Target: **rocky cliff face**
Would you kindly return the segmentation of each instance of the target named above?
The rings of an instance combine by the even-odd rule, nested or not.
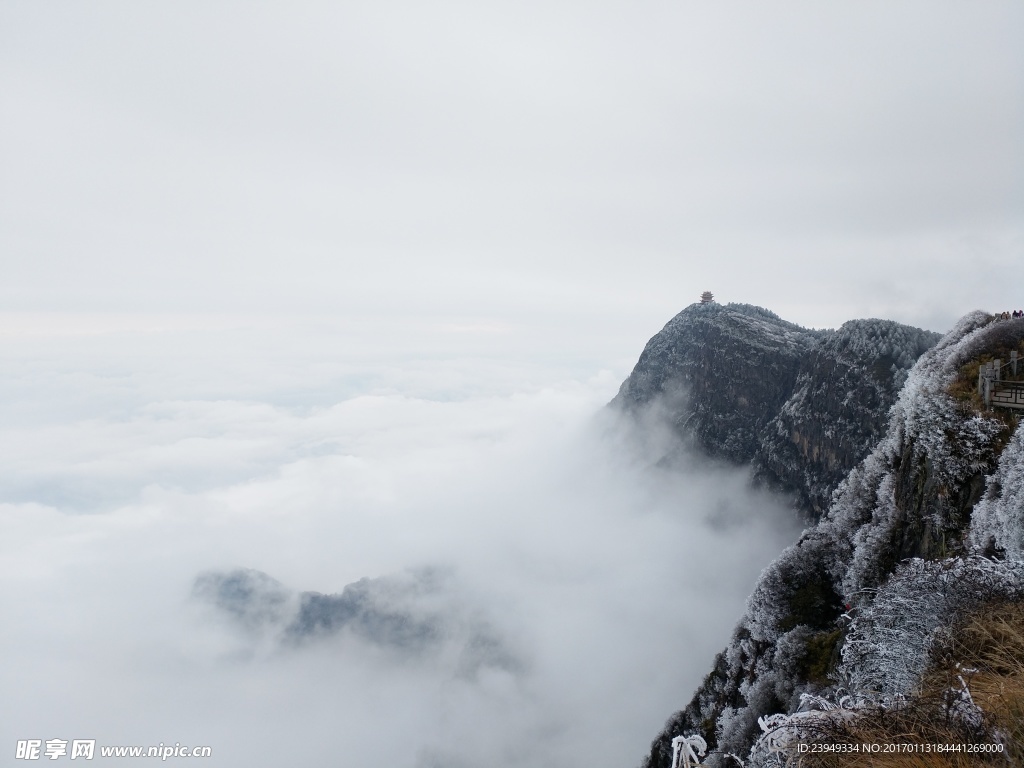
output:
[[[667,408],[669,417],[681,433],[692,439],[709,455],[739,463],[750,462],[759,452],[762,432],[792,393],[802,358],[808,354],[822,334],[784,321],[765,309],[744,305],[694,304],[677,315],[648,343],[629,378],[623,384],[613,404],[632,410],[658,402]]]
[[[969,315],[921,357],[908,375],[903,373],[908,354],[929,339],[923,333],[877,320],[847,325],[834,334],[819,336],[801,359],[792,390],[751,459],[765,471],[796,484],[801,476],[808,499],[821,499],[829,479],[876,434],[881,437],[839,484],[824,517],[763,572],[731,641],[687,707],[671,718],[644,761],[648,768],[670,766],[672,737],[699,733],[712,749],[710,765],[769,764],[759,748],[760,718],[797,712],[803,693],[825,696],[869,690],[906,694],[921,671],[933,631],[953,621],[971,600],[995,598],[1020,600],[1024,594],[1024,453],[1024,435],[1016,415],[986,411],[971,394],[978,363],[1014,348],[1024,353],[1024,320],[996,321],[980,312]],[[900,383],[902,388],[887,418],[877,416]],[[816,424],[824,413],[834,417]]]
[[[756,479],[796,497],[799,507],[815,520],[825,512],[833,489],[881,438],[889,412],[911,366],[925,350],[937,342],[939,335],[884,320],[858,320],[845,323],[838,331],[806,329],[785,321],[766,309],[739,304],[709,304],[694,304],[679,313],[647,345],[629,378],[623,384],[612,405],[631,411],[660,403],[681,435],[710,456],[752,466]]]

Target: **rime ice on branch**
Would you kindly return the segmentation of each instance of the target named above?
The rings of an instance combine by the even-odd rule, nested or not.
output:
[[[677,736],[672,739],[672,768],[695,768],[700,766],[699,758],[706,754],[707,745],[704,739],[698,735]]]

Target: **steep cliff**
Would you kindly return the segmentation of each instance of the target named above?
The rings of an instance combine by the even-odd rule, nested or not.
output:
[[[925,350],[937,342],[940,335],[885,320],[854,320],[843,325],[838,331],[806,329],[785,321],[770,311],[746,304],[692,304],[677,315],[648,344],[611,405],[630,411],[659,404],[680,434],[710,456],[752,466],[756,479],[795,497],[800,508],[814,520],[824,514],[833,489],[881,438],[889,412],[911,366]]]
[[[612,405],[632,410],[658,402],[668,408],[668,416],[683,435],[695,440],[707,454],[739,463],[750,462],[759,452],[762,432],[792,394],[802,360],[825,334],[786,322],[767,310],[747,305],[694,304],[679,313],[646,346],[629,378],[623,384]]]
[[[939,335],[890,321],[873,319],[848,321],[836,331],[824,334],[801,362],[792,393],[766,429],[754,462],[755,475],[776,487],[796,494],[802,507],[816,520],[826,512],[833,491],[850,470],[871,451],[884,434],[888,413],[916,360],[939,340]]]
[[[972,395],[979,362],[1014,348],[1024,353],[1024,320],[996,321],[978,311],[965,317],[940,342],[923,354],[908,375],[877,444],[838,485],[826,515],[764,571],[730,643],[688,706],[669,720],[644,762],[650,768],[670,765],[672,737],[699,733],[712,748],[709,765],[739,764],[731,755],[747,756],[762,731],[759,719],[798,711],[802,694],[829,695],[879,689],[905,695],[923,668],[934,630],[950,624],[977,599],[1020,599],[1024,594],[1024,568],[1017,560],[993,561],[984,555],[1019,557],[1024,544],[1024,436],[1016,415],[984,410]],[[874,371],[848,371],[831,379],[848,382],[854,412],[873,413],[887,390],[884,355]],[[799,385],[775,423],[813,426],[812,412],[833,412],[834,405],[823,393]],[[889,326],[888,339],[901,338],[910,347],[922,337]],[[812,356],[844,343],[837,334],[820,342]],[[867,418],[843,433],[870,439]],[[889,369],[901,370],[898,356]],[[755,750],[753,765],[765,756]],[[766,466],[775,459],[765,450]],[[808,475],[825,476],[811,467]]]

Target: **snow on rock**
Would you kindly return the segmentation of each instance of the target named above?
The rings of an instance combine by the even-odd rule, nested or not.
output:
[[[940,338],[937,334],[882,319],[853,320],[836,330],[810,330],[785,321],[767,310],[744,304],[695,304],[683,310],[650,340],[612,404],[629,411],[660,405],[677,431],[710,456],[750,465],[759,481],[793,496],[798,506],[810,519],[818,520],[827,509],[832,490],[883,436],[889,412],[913,362]]]
[[[710,456],[738,463],[747,463],[757,454],[763,429],[791,393],[801,358],[823,334],[784,321],[769,311],[747,305],[692,304],[677,315],[649,341],[630,375],[611,404],[630,412],[660,404],[677,430]]]
[[[1000,552],[1018,559],[1024,546],[1024,437],[1019,429],[1004,451],[1009,435],[1006,420],[956,399],[947,392],[962,366],[991,350],[1019,344],[1024,337],[1024,321],[996,321],[981,311],[963,317],[948,334],[920,355],[889,410],[883,436],[832,491],[827,514],[763,571],[732,640],[688,706],[671,718],[644,761],[647,768],[664,767],[672,736],[698,733],[710,744],[709,765],[732,765],[725,754],[748,755],[772,716],[797,713],[803,696],[833,693],[837,674],[856,690],[894,694],[909,690],[922,672],[933,633],[983,594],[1024,597],[1024,565],[1012,560],[1002,563],[971,555],[977,551]],[[907,360],[905,349],[923,341],[918,337],[866,321],[857,333],[828,337],[818,345],[833,344]],[[808,389],[799,385],[774,422],[797,421],[808,409]],[[866,369],[849,372],[851,382],[859,376],[871,388]],[[814,673],[825,664],[833,673],[829,680]]]

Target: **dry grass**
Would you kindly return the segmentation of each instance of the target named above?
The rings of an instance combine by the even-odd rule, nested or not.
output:
[[[1024,765],[1024,603],[1003,603],[988,604],[952,629],[946,640],[936,650],[934,672],[927,676],[924,682],[925,687],[938,688],[949,675],[958,659],[963,666],[975,667],[978,671],[966,677],[973,701],[987,714],[992,726],[1005,733],[1010,758],[1018,765]]]
[[[1024,603],[1001,603],[987,604],[954,626],[937,645],[929,672],[924,676],[919,693],[897,709],[872,709],[822,735],[821,743],[846,744],[993,744],[995,733],[1000,733],[1006,750],[1002,753],[975,753],[957,752],[794,755],[791,764],[805,768],[837,768],[841,766],[866,766],[872,768],[958,768],[972,766],[1024,766]],[[950,691],[961,689],[960,677],[967,683],[973,701],[984,712],[984,723],[979,727],[969,725],[949,711]]]

